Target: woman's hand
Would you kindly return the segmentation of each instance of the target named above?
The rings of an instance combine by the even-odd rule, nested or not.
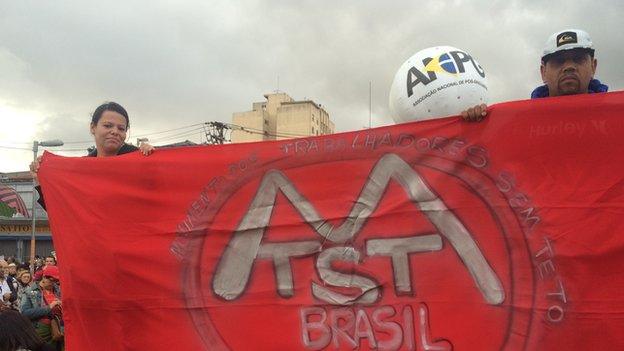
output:
[[[155,149],[154,146],[151,145],[147,143],[143,142],[144,143],[141,143],[139,147],[140,151],[143,155],[147,156],[153,153]]]
[[[30,163],[30,173],[36,185],[38,183],[38,179],[37,175],[40,165],[40,164],[42,161],[42,156],[38,156],[36,160]]]

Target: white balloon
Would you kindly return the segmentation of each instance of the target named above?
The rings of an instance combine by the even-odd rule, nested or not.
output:
[[[450,46],[438,46],[419,51],[407,60],[399,69],[395,76],[390,92],[389,102],[395,122],[400,123],[438,118],[459,114],[464,110],[482,103],[487,103],[487,82],[484,71],[475,59],[464,51]]]

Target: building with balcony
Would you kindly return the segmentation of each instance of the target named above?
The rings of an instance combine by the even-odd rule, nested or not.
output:
[[[232,142],[245,142],[271,140],[277,140],[330,134],[334,133],[334,124],[330,119],[329,115],[322,105],[310,100],[296,101],[284,92],[278,92],[264,95],[266,101],[253,103],[251,111],[233,113],[232,124],[241,128],[233,129],[231,138]]]

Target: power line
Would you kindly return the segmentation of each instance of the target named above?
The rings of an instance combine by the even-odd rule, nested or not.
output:
[[[196,128],[184,132],[172,135],[165,136],[158,138],[148,140],[151,142],[158,142],[160,141],[173,139],[185,136],[196,134],[204,130],[203,126],[201,127]]]
[[[24,148],[18,147],[2,146],[0,144],[0,148],[16,150],[19,150],[32,151],[32,148]]]
[[[196,134],[204,128],[197,128],[192,130],[177,134],[169,136],[164,136],[160,138],[149,140],[150,143],[156,143],[170,140],[180,138],[187,136],[191,136]],[[88,151],[88,147],[83,147],[85,148],[63,149],[56,149],[56,151]],[[89,141],[88,143],[89,143],[92,148],[93,145],[93,141]]]
[[[233,127],[233,129],[237,129],[243,131],[253,134],[260,134],[269,136],[287,138],[306,137],[310,137],[310,135],[307,135],[291,133],[284,132],[278,133],[271,133],[258,129],[249,127],[245,127],[237,125],[232,124],[228,124],[228,126]]]
[[[204,125],[207,122],[202,122],[204,123],[198,123],[181,127],[167,130],[157,132],[141,134],[139,135],[135,135],[132,137],[143,137],[148,136],[165,133],[178,130],[185,129],[198,126]]]
[[[28,145],[32,145],[32,141],[30,142],[22,142],[10,141],[4,140],[3,143],[13,144]]]
[[[308,137],[311,135],[304,134],[300,134],[284,132],[276,133],[269,133],[267,132],[268,135],[280,136],[281,137]],[[260,131],[262,131],[258,129],[256,129],[254,130]],[[247,127],[242,127],[245,128],[249,128]],[[255,128],[251,128],[253,129]]]
[[[137,138],[161,134],[190,128],[204,125],[207,121],[202,123],[197,123],[177,128],[175,128],[154,132],[146,133],[137,135],[133,135],[130,137]],[[65,141],[64,144],[93,144],[93,140],[84,140],[82,141]],[[10,144],[22,144],[29,145],[33,142],[15,142],[11,141]]]
[[[149,141],[153,143],[160,143],[190,136],[203,132],[206,138],[205,144],[221,144],[231,141],[231,137],[226,134],[232,130],[239,130],[247,133],[273,137],[287,138],[308,137],[311,135],[306,135],[286,132],[276,133],[271,133],[260,129],[249,127],[245,127],[229,123],[215,122],[203,122],[156,132],[136,135],[131,137],[143,137],[169,133],[176,131],[185,130],[182,132],[169,135],[164,135]],[[79,151],[88,151],[87,145],[83,148],[54,149],[57,151],[70,152]],[[0,145],[0,148],[14,150],[33,151],[29,148],[9,146],[4,146]],[[65,142],[65,144],[87,144],[92,147],[93,140],[87,141],[71,141]],[[27,143],[18,142],[21,144],[29,144]]]
[[[266,131],[263,131],[265,132],[259,130],[249,129],[245,127],[242,127],[238,130],[240,130],[247,133],[260,135],[276,137],[291,138],[293,138],[293,136],[288,135],[276,134],[270,133]]]
[[[4,149],[19,150],[28,151],[32,152],[33,151],[32,148],[26,148],[16,147],[4,146],[0,145],[0,148]],[[86,149],[87,148],[73,149],[65,149],[53,148],[50,150],[55,151],[85,151]]]

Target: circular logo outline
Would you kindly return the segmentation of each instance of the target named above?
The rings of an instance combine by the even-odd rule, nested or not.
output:
[[[536,284],[530,259],[531,255],[527,239],[520,221],[509,204],[505,195],[496,187],[494,179],[485,172],[462,162],[428,154],[419,154],[414,157],[407,157],[399,150],[392,150],[413,168],[417,166],[427,167],[455,178],[468,185],[472,193],[489,208],[489,213],[495,221],[504,240],[506,249],[510,275],[509,300],[506,304],[510,314],[501,350],[524,349],[528,341],[530,329],[532,323]],[[191,227],[179,227],[178,234],[172,248],[182,262],[181,277],[185,302],[196,330],[205,346],[212,350],[231,350],[222,337],[204,306],[205,290],[201,285],[201,258],[206,240],[209,236],[207,230],[229,198],[247,183],[260,178],[271,169],[286,170],[309,166],[321,160],[328,162],[343,160],[371,159],[371,155],[355,155],[349,159],[345,155],[333,156],[324,154],[322,158],[312,157],[297,160],[287,159],[255,169],[238,179],[233,180],[222,189],[212,204],[202,211]],[[515,261],[526,260],[524,275],[530,275],[524,282],[530,286],[523,289],[531,295],[530,307],[522,312],[514,311],[514,303],[519,289],[516,285],[519,281],[515,273],[523,272],[515,267]],[[512,226],[520,233],[519,237],[510,238],[510,233]],[[510,240],[518,241],[510,244]]]

